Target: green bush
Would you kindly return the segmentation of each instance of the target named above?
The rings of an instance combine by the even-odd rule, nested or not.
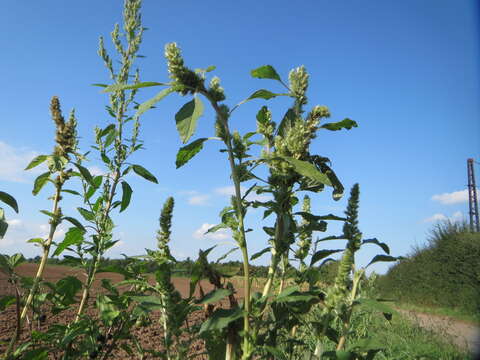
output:
[[[432,229],[426,245],[422,247],[416,247],[410,255],[389,269],[386,275],[379,279],[379,286],[384,296],[393,297],[399,301],[421,305],[447,307],[463,311],[472,314],[480,314],[480,233],[470,233],[466,223],[446,221],[438,224]]]

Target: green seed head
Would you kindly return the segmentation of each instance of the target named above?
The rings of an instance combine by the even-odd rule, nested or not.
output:
[[[301,110],[301,106],[307,104],[307,100],[306,93],[308,86],[308,80],[309,76],[304,66],[301,66],[291,70],[289,74],[289,78],[290,88],[293,94],[296,98],[297,105]]]
[[[181,52],[176,43],[170,43],[165,46],[165,56],[167,60],[168,68],[168,72],[170,73],[170,77],[176,85],[182,87],[179,91],[183,96],[189,93],[193,94],[199,89],[203,87],[203,80],[193,71],[184,66],[184,61],[181,55]]]
[[[224,90],[220,85],[220,78],[219,78],[215,76],[211,80],[209,85],[209,89],[208,91],[210,95],[214,101],[219,102],[225,100],[225,97]]]
[[[65,159],[69,159],[69,154],[73,154],[75,151],[77,146],[76,129],[76,121],[73,110],[71,114],[68,122],[65,122],[64,118],[61,111],[60,103],[58,97],[54,96],[51,101],[50,109],[52,118],[56,126],[56,133],[55,140],[57,144],[54,150],[54,155],[65,158]]]

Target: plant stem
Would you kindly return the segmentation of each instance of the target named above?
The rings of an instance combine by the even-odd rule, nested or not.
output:
[[[354,276],[353,284],[350,296],[350,304],[348,312],[345,320],[343,326],[343,334],[340,338],[336,348],[337,351],[342,350],[345,344],[346,340],[346,333],[348,332],[350,325],[350,320],[352,315],[353,309],[353,302],[356,298],[359,284],[364,272],[364,269],[360,270]]]
[[[42,277],[43,273],[49,254],[50,249],[56,229],[59,223],[59,219],[52,218],[50,222],[50,228],[47,240],[43,247],[43,255],[35,276],[34,281],[17,324],[18,328],[21,329],[29,308],[32,302]],[[60,180],[55,183],[56,190],[53,199],[53,207],[52,212],[56,217],[59,212],[59,204],[61,197],[60,195],[63,184]],[[13,336],[5,353],[5,358],[8,358],[11,354],[20,334],[21,330]]]
[[[228,124],[228,120],[221,111],[216,101],[212,99],[206,91],[200,91],[210,102],[216,113],[222,120],[223,125],[225,129],[226,138],[224,142],[227,147],[228,157],[232,179],[234,183],[236,206],[236,211],[238,222],[239,235],[238,244],[242,252],[244,276],[244,304],[245,308],[244,321],[244,338],[242,359],[249,359],[253,350],[250,341],[250,327],[249,318],[251,311],[251,302],[250,295],[251,289],[249,267],[249,262],[248,251],[246,241],[244,222],[244,210],[242,202],[240,182],[237,176],[232,143],[231,135]]]

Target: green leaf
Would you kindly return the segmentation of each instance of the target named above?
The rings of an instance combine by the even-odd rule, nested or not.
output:
[[[104,143],[104,148],[108,148],[114,141],[116,137],[117,133],[118,132],[114,129],[115,130],[109,131]]]
[[[59,244],[58,245],[54,253],[53,252],[53,256],[58,256],[68,247],[74,245],[81,244],[84,240],[84,236],[85,232],[77,227],[71,227],[67,232],[63,241]]]
[[[370,243],[375,244],[382,248],[385,252],[385,253],[390,254],[390,250],[387,244],[379,241],[378,239],[374,238],[370,239],[367,239],[362,241],[362,244],[366,244]]]
[[[14,210],[17,214],[19,211],[17,202],[14,197],[5,192],[1,191],[0,192],[0,201],[4,202],[5,203],[14,209]]]
[[[48,181],[50,176],[50,172],[45,172],[37,177],[34,182],[34,187],[32,191],[32,194],[36,196],[47,182]]]
[[[327,351],[322,354],[322,359],[327,359],[346,360],[352,360],[356,359],[355,354],[351,352],[347,351],[343,351],[342,350],[338,351]]]
[[[230,309],[225,309],[221,308],[216,310],[208,320],[203,323],[200,330],[200,334],[207,331],[220,330],[228,326],[232,322],[242,317],[244,312],[238,307]]]
[[[117,91],[128,90],[138,89],[140,88],[158,86],[164,86],[169,85],[165,83],[153,82],[138,82],[140,83],[130,84],[113,84],[106,87],[105,87],[103,91],[104,93]]]
[[[100,132],[99,136],[102,137],[108,134],[116,128],[115,124],[110,124],[107,126]]]
[[[251,76],[255,78],[266,79],[271,79],[281,81],[280,77],[274,68],[270,65],[265,65],[250,71],[251,72]]]
[[[121,184],[122,186],[122,196],[120,212],[124,211],[128,206],[130,202],[131,198],[132,190],[128,183],[124,181],[123,180]]]
[[[278,135],[283,136],[286,134],[287,130],[294,126],[296,115],[292,108],[288,109],[283,118],[278,128],[277,133]]]
[[[333,250],[320,250],[318,251],[312,256],[310,266],[313,266],[316,262],[329,256],[332,254],[337,253],[343,251],[343,249],[337,249]]]
[[[2,311],[9,306],[15,303],[15,297],[11,295],[7,295],[0,298],[0,311]]]
[[[97,306],[99,310],[100,314],[100,318],[106,323],[109,324],[113,322],[120,314],[120,312],[112,301],[108,296],[104,295],[98,295],[97,300]]]
[[[203,115],[204,107],[199,97],[195,97],[187,103],[179,110],[175,116],[176,124],[178,132],[183,143],[185,144],[195,132],[196,124],[199,117]]]
[[[366,267],[367,267],[374,263],[379,262],[393,262],[401,259],[404,257],[395,257],[387,255],[376,255]]]
[[[44,239],[42,238],[32,238],[27,241],[29,243],[31,243],[38,244],[42,246],[44,242]]]
[[[200,305],[203,304],[208,304],[217,302],[228,296],[232,294],[232,291],[228,289],[216,289],[206,294],[203,298],[198,300],[196,303]]]
[[[48,350],[44,348],[37,348],[32,350],[31,350],[23,354],[22,358],[24,359],[33,360],[48,360]]]
[[[49,157],[46,155],[40,155],[36,157],[35,157],[24,170],[28,170],[33,168],[39,165],[45,161]]]
[[[74,276],[68,276],[61,279],[55,284],[56,295],[59,295],[64,298],[63,303],[69,305],[75,302],[74,298],[77,293],[82,287],[82,283],[79,279]],[[72,228],[75,229],[77,228]]]
[[[16,253],[10,257],[9,262],[12,269],[16,268],[17,266],[26,261],[23,255],[19,253]]]
[[[228,228],[227,224],[221,223],[219,224],[218,224],[209,228],[204,234],[213,233],[219,230],[224,228]]]
[[[77,209],[84,219],[88,221],[93,221],[95,218],[95,214],[92,212],[83,208],[79,207]]]
[[[5,221],[4,210],[3,208],[0,208],[0,239],[4,239],[3,238],[8,228],[8,223]]]
[[[158,184],[158,179],[157,181],[156,177],[143,167],[139,165],[132,165],[132,170],[138,175],[149,181],[153,182],[157,184]]]
[[[264,89],[261,89],[256,91],[245,100],[246,101],[252,100],[253,99],[260,98],[268,100],[275,97],[282,95],[286,95],[287,94],[282,94],[274,93],[268,90]]]
[[[344,128],[349,130],[353,127],[358,127],[358,124],[354,121],[348,118],[345,118],[345,119],[339,122],[331,123],[326,123],[320,126],[320,128],[323,128],[332,131],[336,131],[340,130]]]
[[[327,220],[331,220],[346,221],[347,219],[343,217],[341,217],[331,214],[319,216],[306,212],[297,212],[293,214],[302,216],[305,220],[310,221]]]
[[[250,260],[254,260],[258,258],[264,254],[270,251],[271,247],[267,247],[262,250],[256,253],[251,256]]]
[[[56,215],[51,212],[46,210],[40,210],[40,212],[52,218],[56,217],[54,216]]]
[[[79,164],[75,164],[75,165],[78,169],[80,173],[85,180],[86,181],[91,184],[92,184],[92,176],[87,168],[86,168]]]
[[[139,105],[139,106],[136,113],[135,112],[134,118],[137,119],[144,113],[150,109],[156,104],[164,98],[171,93],[175,91],[175,89],[173,88],[166,88],[161,91],[156,95],[152,98]]]
[[[67,220],[68,221],[83,231],[87,231],[86,230],[82,224],[76,219],[72,217],[63,217],[63,220]]]
[[[78,192],[73,190],[67,189],[63,189],[60,191],[68,193],[75,195],[81,196],[82,195]]]
[[[200,151],[203,147],[203,143],[209,139],[207,138],[200,138],[183,147],[179,149],[179,150],[176,157],[176,167],[177,169],[184,165]]]
[[[331,182],[327,175],[322,173],[312,164],[308,162],[284,156],[280,158],[284,160],[294,167],[295,171],[301,175],[309,178],[320,183],[330,186],[332,186]]]

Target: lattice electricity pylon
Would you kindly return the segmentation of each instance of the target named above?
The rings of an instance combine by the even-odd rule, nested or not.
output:
[[[471,232],[480,232],[480,225],[478,207],[477,194],[475,180],[473,162],[474,164],[474,159],[470,158],[467,161],[468,183],[469,205],[470,227]]]

